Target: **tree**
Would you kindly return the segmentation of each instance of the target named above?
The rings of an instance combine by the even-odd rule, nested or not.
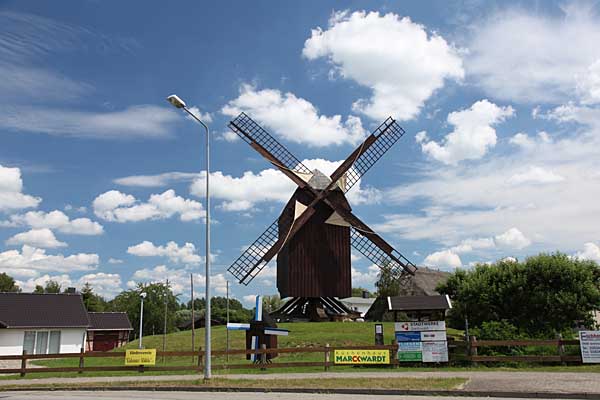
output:
[[[33,293],[40,294],[45,294],[44,287],[38,284],[39,285],[36,285],[34,290]]]
[[[57,282],[53,280],[47,280],[44,289],[44,293],[46,293],[57,294],[61,292],[61,285]]]
[[[446,282],[437,288],[438,292],[449,295],[453,301],[453,308],[450,315],[450,322],[453,327],[462,328],[466,316],[471,327],[481,327],[485,321],[503,321],[516,327],[523,333],[533,337],[552,337],[556,333],[569,331],[577,323],[592,324],[591,311],[600,309],[599,268],[595,262],[570,258],[562,253],[542,254],[527,258],[523,263],[510,260],[502,260],[490,265],[478,265],[468,271],[458,270]]]
[[[375,286],[377,289],[377,297],[397,296],[401,289],[401,285],[399,281],[392,273],[389,268],[385,268],[385,262],[382,269],[381,269],[378,275],[378,279],[375,284]]]
[[[94,293],[91,285],[87,281],[81,290],[82,299],[85,306],[88,312],[95,312],[104,311],[106,308],[106,302],[104,298]]]
[[[154,283],[146,284],[138,283],[136,289],[127,290],[122,292],[109,302],[107,306],[109,311],[117,311],[126,312],[133,326],[135,335],[139,335],[140,307],[140,292],[144,291],[147,295],[144,301],[143,332],[144,336],[156,333],[162,333],[164,324],[165,306],[165,301],[167,304],[167,333],[172,332],[176,330],[175,321],[175,313],[179,308],[179,304],[170,287],[163,283]]]
[[[275,311],[280,308],[283,304],[283,302],[278,294],[274,294],[276,295],[269,295],[263,296],[263,312],[265,312],[269,313]]]
[[[21,292],[21,290],[13,278],[5,273],[0,273],[0,292]]]
[[[356,287],[358,288],[352,288],[352,297],[363,297],[363,293],[365,292],[367,293],[367,297],[370,298],[377,297],[375,293],[373,293],[366,289],[361,287]]]

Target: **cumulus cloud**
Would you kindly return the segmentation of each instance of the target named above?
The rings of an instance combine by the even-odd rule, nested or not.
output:
[[[205,214],[202,204],[196,201],[177,196],[174,190],[170,189],[160,194],[152,194],[146,203],[137,200],[131,195],[114,190],[108,191],[98,196],[93,202],[93,206],[95,215],[102,219],[113,222],[134,222],[146,220],[163,219],[169,218],[178,214],[181,221],[190,221],[204,218]]]
[[[531,244],[531,240],[526,237],[519,229],[513,227],[507,231],[502,234],[495,237],[495,242],[500,246],[519,250],[525,248]]]
[[[332,145],[339,145],[345,143],[356,144],[366,137],[367,133],[363,128],[360,119],[355,116],[348,116],[344,122],[340,115],[329,116],[319,115],[317,108],[311,103],[305,99],[296,97],[293,93],[282,93],[278,90],[270,89],[258,90],[253,86],[245,84],[241,86],[239,96],[225,105],[222,109],[222,113],[228,116],[237,116],[242,110],[267,129],[272,130],[275,135],[295,143],[301,143],[317,147]]]
[[[195,245],[189,242],[180,247],[177,243],[170,241],[164,246],[157,246],[149,241],[144,241],[136,245],[128,247],[127,253],[141,257],[167,257],[171,262],[196,265],[200,263],[202,259],[196,252]]]
[[[21,176],[21,172],[19,168],[13,168],[5,167],[0,164],[0,212],[21,209],[37,207],[41,201],[41,198],[28,195],[23,193],[23,182]]]
[[[10,222],[15,226],[28,226],[35,229],[42,229],[46,228],[55,230],[61,233],[79,235],[99,235],[103,233],[103,227],[98,222],[92,221],[88,218],[77,218],[72,220],[65,214],[61,211],[55,210],[47,213],[42,211],[30,211],[21,215],[14,215],[10,217]]]
[[[359,286],[361,285],[366,286],[373,287],[378,278],[380,268],[374,264],[371,265],[364,271],[354,267],[351,268],[352,284],[354,286]]]
[[[261,202],[278,202],[283,203],[288,201],[296,187],[294,183],[280,171],[270,167],[257,173],[250,171],[245,172],[241,177],[234,177],[230,175],[225,175],[221,172],[211,173],[211,194],[214,198],[223,200],[219,207],[226,211],[242,211],[251,209]],[[362,187],[360,179],[347,195],[348,200],[353,204],[370,204],[377,203],[381,198],[380,191],[372,187]],[[310,169],[317,169],[329,176],[342,162],[319,159],[312,159],[301,161]],[[193,195],[201,197],[205,195],[205,172],[202,172],[199,179],[195,180],[190,187],[190,191]]]
[[[538,133],[536,137],[530,137],[527,133],[521,132],[516,134],[509,139],[509,143],[522,148],[526,150],[531,150],[535,149],[538,145],[550,143],[553,141],[547,132],[542,131]]]
[[[459,256],[450,250],[441,250],[428,255],[423,262],[424,265],[429,267],[450,268],[458,268],[462,266],[462,262]]]
[[[113,298],[122,291],[122,284],[120,274],[115,274],[99,272],[100,273],[85,274],[78,279],[74,279],[67,274],[55,275],[45,274],[41,276],[21,281],[21,280],[15,281],[24,292],[30,292],[34,290],[37,285],[44,286],[49,281],[55,281],[64,289],[68,287],[75,287],[81,290],[86,283],[90,284],[94,292],[108,299]]]
[[[153,268],[147,268],[136,270],[127,283],[128,288],[135,288],[137,283],[164,282],[168,279],[172,289],[175,294],[180,294],[184,298],[189,298],[190,288],[190,274],[193,270],[188,268],[172,269],[164,265],[159,265]],[[224,295],[226,292],[227,279],[222,274],[211,275],[211,290],[217,295]],[[193,273],[194,287],[197,296],[204,289],[205,277],[201,274]]]
[[[48,248],[66,247],[67,244],[56,239],[54,234],[49,228],[44,228],[40,229],[32,229],[26,232],[18,233],[6,240],[6,245],[28,245],[33,247]]]
[[[600,263],[600,248],[597,244],[590,242],[586,242],[584,246],[583,250],[575,254],[575,257],[585,260],[592,260]]]
[[[199,173],[173,172],[168,172],[166,173],[151,175],[137,175],[124,177],[116,179],[113,182],[119,185],[135,187],[162,187],[177,182],[182,182],[190,181],[198,177]]]
[[[46,254],[45,250],[33,247],[24,244],[20,250],[8,250],[4,252],[0,252],[0,271],[16,277],[38,277],[40,272],[52,271],[57,272],[87,271],[96,269],[99,263],[99,256],[96,254],[80,253],[67,256],[60,254],[52,255]]]
[[[415,23],[408,17],[403,18],[393,13],[382,15],[377,12],[358,11],[353,13],[339,12],[333,15],[326,30],[319,28],[313,29],[310,38],[306,40],[303,50],[303,56],[310,60],[326,58],[332,66],[330,76],[340,75],[370,89],[373,93],[369,99],[359,99],[353,105],[353,109],[375,119],[381,120],[391,116],[404,120],[415,118],[426,100],[437,90],[443,87],[446,80],[462,80],[464,73],[461,58],[458,50],[438,34],[429,32],[423,25]]]
[[[111,264],[122,264],[124,261],[120,259],[114,258],[110,257],[112,258],[109,258],[108,263]]]
[[[416,139],[421,145],[422,151],[433,158],[446,164],[455,164],[463,160],[478,159],[484,156],[488,150],[496,145],[497,137],[493,126],[503,121],[515,113],[511,106],[501,107],[485,99],[476,102],[468,109],[450,113],[447,118],[448,123],[454,126],[454,130],[446,136],[441,144],[432,140],[428,140],[426,135],[420,134]]]
[[[457,245],[449,249],[453,253],[459,254],[463,253],[467,253],[483,249],[490,249],[495,247],[495,241],[491,238],[479,238],[475,239],[469,238],[464,240],[463,240]]]
[[[596,104],[600,102],[600,59],[599,59],[590,65],[585,73],[578,77],[577,82],[577,88],[582,104]]]
[[[597,45],[600,40],[600,20],[590,5],[585,2],[572,2],[562,7],[562,13],[553,15],[513,8],[496,11],[488,18],[482,18],[474,24],[474,33],[468,45],[470,57],[466,63],[468,73],[489,95],[500,99],[525,102],[563,102],[564,98],[579,95],[586,101],[593,102],[597,101],[597,78],[600,50]]]

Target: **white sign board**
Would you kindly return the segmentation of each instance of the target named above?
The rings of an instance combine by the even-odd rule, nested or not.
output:
[[[395,323],[395,331],[399,332],[406,331],[445,331],[446,329],[445,321],[409,321],[407,322],[399,322]]]
[[[444,341],[437,341],[433,342],[422,342],[422,362],[448,362],[448,354],[447,343]]]
[[[428,332],[420,332],[421,337],[421,341],[445,341],[447,340],[446,331],[430,331]]]
[[[600,331],[580,331],[579,334],[581,354],[583,363],[600,363]]]

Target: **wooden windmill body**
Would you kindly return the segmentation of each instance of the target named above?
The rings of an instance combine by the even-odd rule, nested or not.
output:
[[[325,319],[334,316],[353,313],[337,299],[351,296],[351,247],[356,250],[380,268],[401,281],[413,275],[417,268],[357,217],[353,213],[345,194],[362,176],[405,132],[390,118],[379,126],[329,177],[318,170],[310,170],[246,114],[242,113],[229,123],[229,127],[282,172],[299,186],[296,190],[279,216],[228,269],[241,283],[247,286],[277,254],[277,286],[282,298],[292,298],[274,314],[281,318],[296,318]]]

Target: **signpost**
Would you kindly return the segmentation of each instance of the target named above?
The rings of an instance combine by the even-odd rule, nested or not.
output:
[[[580,346],[581,354],[583,363],[600,363],[600,331],[579,331]]]
[[[398,344],[398,356],[397,358],[399,362],[448,362],[447,338],[445,321],[407,321],[395,323],[395,337]]]
[[[155,365],[156,359],[156,349],[144,349],[142,350],[137,349],[133,350],[126,350],[125,359],[125,366],[136,365],[136,366],[143,365]]]
[[[334,350],[334,364],[390,364],[389,354],[389,350]]]

